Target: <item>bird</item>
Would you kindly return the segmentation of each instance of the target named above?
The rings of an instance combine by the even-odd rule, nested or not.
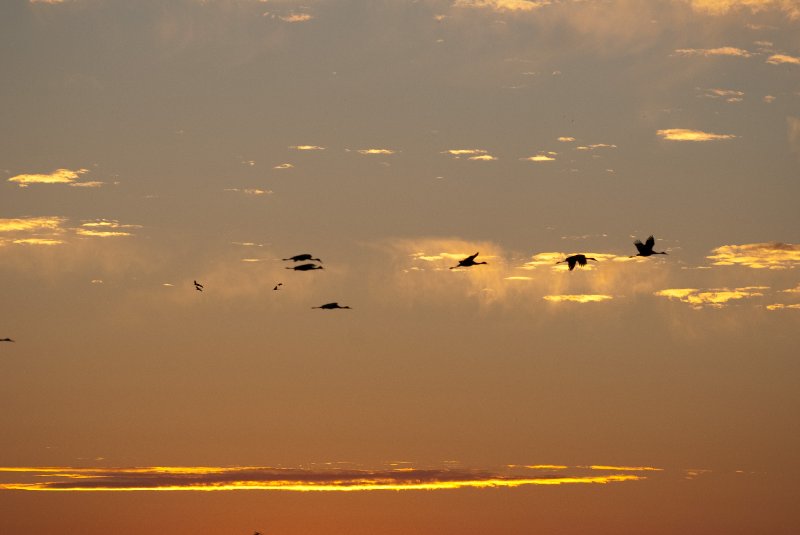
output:
[[[587,264],[587,260],[597,261],[597,259],[591,257],[587,257],[583,254],[578,254],[567,257],[563,260],[555,263],[557,264],[564,263],[564,262],[568,263],[569,271],[571,271],[577,266],[584,266]]]
[[[339,309],[351,309],[351,307],[349,306],[341,306],[336,302],[332,302],[320,306],[314,307],[310,307],[313,309],[322,309],[326,310]]]
[[[0,342],[16,342],[12,339],[7,337],[6,338],[0,339]]]
[[[283,285],[283,283],[279,283],[273,288],[273,290],[277,290],[281,289],[279,287]]]
[[[194,280],[193,282],[196,290],[202,292],[204,287],[203,285]]]
[[[468,267],[480,264],[488,264],[484,261],[476,262],[475,259],[479,254],[477,251],[476,253],[463,259],[459,261],[457,266],[453,266],[448,269],[455,269],[461,267]]]
[[[630,258],[637,256],[647,257],[656,254],[668,254],[665,252],[657,252],[652,250],[655,244],[655,240],[652,235],[647,238],[646,243],[643,243],[639,240],[634,241],[634,245],[637,247],[638,253],[629,257]]]
[[[308,261],[310,260],[322,263],[322,261],[318,258],[313,258],[311,254],[304,253],[306,254],[301,254],[286,258],[282,259],[285,261],[289,261],[290,260],[295,262],[302,261]]]
[[[318,269],[323,269],[323,267],[310,263],[305,263],[307,264],[302,264],[297,266],[287,267],[284,269],[291,269],[297,271],[306,271]]]

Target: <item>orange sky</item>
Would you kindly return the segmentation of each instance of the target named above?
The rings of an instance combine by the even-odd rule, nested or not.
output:
[[[796,533],[800,521],[794,501],[799,447],[800,237],[800,3],[793,0],[424,0],[412,1],[180,0],[168,3],[113,0],[11,0],[0,5],[3,125],[0,134],[0,340],[0,381],[0,533],[232,534],[521,533],[675,534]],[[658,255],[639,257],[633,242],[652,235]],[[594,259],[570,271],[564,258],[578,253]],[[457,268],[459,261],[476,253],[479,265]],[[295,271],[305,261],[323,269]],[[306,252],[314,261],[286,260]],[[350,309],[318,309],[330,302]]]

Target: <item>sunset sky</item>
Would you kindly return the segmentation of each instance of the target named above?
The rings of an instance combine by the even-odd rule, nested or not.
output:
[[[293,535],[674,534],[797,534],[800,420],[800,0],[7,0],[0,2],[0,340],[0,384],[0,533]],[[310,253],[324,269],[293,271],[292,255]],[[633,242],[652,235],[660,254],[637,258]],[[571,271],[558,261],[579,252],[596,260]],[[481,265],[450,269],[476,251]],[[334,301],[350,310],[312,309]]]

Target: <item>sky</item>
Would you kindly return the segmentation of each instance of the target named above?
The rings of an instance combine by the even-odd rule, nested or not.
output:
[[[21,535],[49,533],[298,534],[796,534],[800,388],[800,2],[793,0],[141,0],[10,0],[0,3],[0,286],[0,409],[0,532]],[[634,241],[653,235],[656,255],[638,257]],[[578,253],[595,259],[570,271],[562,260]],[[477,266],[457,267],[460,260],[477,253]],[[300,253],[319,260],[293,262]],[[329,302],[349,309],[318,309]]]

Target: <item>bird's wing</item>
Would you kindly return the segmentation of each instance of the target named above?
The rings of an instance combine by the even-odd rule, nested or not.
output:
[[[642,253],[646,251],[646,247],[645,246],[641,241],[637,239],[635,242],[634,240],[634,244],[639,252]]]
[[[467,261],[474,260],[479,254],[479,252],[476,252],[476,253],[466,258],[465,261]]]
[[[652,249],[653,248],[655,243],[654,236],[650,235],[652,236],[649,236],[645,243],[645,244],[648,249]]]

